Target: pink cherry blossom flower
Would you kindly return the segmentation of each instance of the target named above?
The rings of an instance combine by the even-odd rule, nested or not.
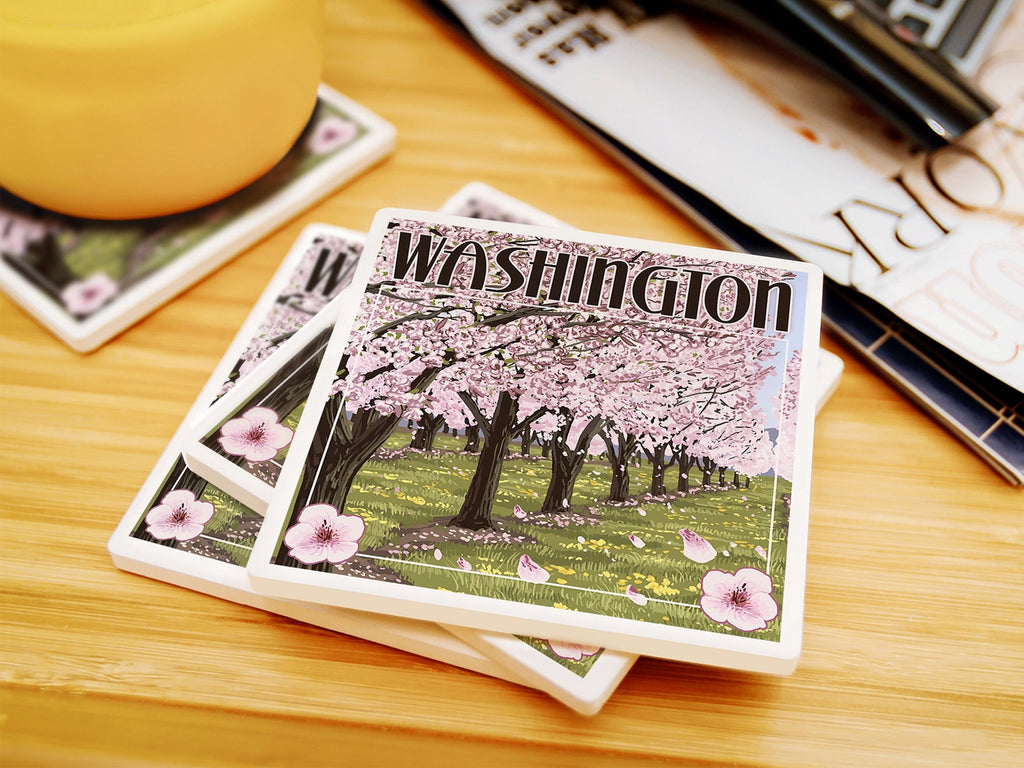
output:
[[[765,628],[768,622],[778,616],[778,606],[771,594],[773,587],[771,576],[755,568],[741,568],[735,574],[717,570],[709,570],[702,579],[700,605],[701,609],[712,621],[729,624],[739,630],[747,632]]]
[[[513,513],[515,517],[519,519],[523,519],[527,516],[525,511],[523,509],[519,504],[515,504],[513,509]]]
[[[762,546],[759,545],[755,547],[755,552],[761,557],[767,560],[767,553]]]
[[[628,598],[635,603],[642,606],[648,604],[648,598],[644,595],[635,589],[634,585],[629,585],[626,589],[625,593]]]
[[[601,648],[596,646],[552,640],[548,640],[547,642],[552,652],[559,657],[576,661],[580,661],[584,656],[589,657],[593,656],[600,652]]]
[[[436,548],[435,548],[433,552],[434,559],[438,561],[442,560],[442,553],[440,549]]]
[[[547,581],[550,576],[549,572],[533,561],[528,555],[524,554],[520,558],[517,569],[519,577],[525,580],[536,583],[542,583]]]
[[[717,553],[716,549],[704,538],[690,529],[680,529],[679,534],[684,538],[684,545],[683,552],[684,556],[693,561],[699,563],[704,563],[708,562],[716,557]]]
[[[630,533],[627,538],[636,548],[641,548],[645,547],[645,542],[637,535]]]
[[[312,153],[319,155],[329,153],[347,144],[357,135],[358,129],[357,125],[351,121],[332,115],[324,118],[316,125],[307,141],[307,146]]]
[[[254,407],[245,412],[241,417],[230,420],[223,425],[218,442],[227,454],[242,456],[249,462],[259,462],[266,461],[277,455],[279,451],[290,443],[293,435],[293,430],[278,423],[277,413],[271,409],[262,407]]]
[[[199,536],[214,514],[214,505],[209,502],[197,500],[193,492],[183,489],[177,489],[171,491],[164,496],[160,504],[151,509],[146,516],[147,532],[159,541],[173,538],[184,543]]]
[[[465,558],[460,556],[456,563],[459,569],[466,571],[472,571],[473,567]]]
[[[60,295],[61,301],[70,313],[76,315],[87,315],[94,312],[105,304],[118,293],[118,285],[110,276],[103,272],[98,272],[86,279],[73,282],[64,287]]]
[[[341,515],[332,504],[313,504],[303,508],[299,514],[297,523],[286,531],[284,542],[289,549],[290,556],[306,564],[314,564],[326,561],[333,564],[339,564],[353,557],[358,552],[358,543],[365,531],[365,522],[359,515]]]

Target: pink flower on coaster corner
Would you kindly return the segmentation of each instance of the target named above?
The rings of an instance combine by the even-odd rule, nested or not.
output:
[[[741,568],[735,574],[717,570],[710,570],[704,576],[701,583],[702,595],[700,602],[701,610],[715,623],[727,623],[740,630],[746,632],[762,629],[778,615],[778,605],[772,596],[773,582],[768,574],[753,568]]]
[[[678,531],[684,541],[683,553],[685,557],[695,562],[703,564],[708,562],[717,556],[717,550],[705,539],[695,532],[689,529],[682,529]]]
[[[307,146],[311,152],[318,155],[325,154],[339,148],[352,141],[358,133],[358,126],[351,121],[335,116],[328,116],[318,122],[307,141]]]
[[[280,450],[289,444],[293,436],[293,430],[278,423],[277,413],[271,409],[262,407],[254,407],[245,412],[241,417],[230,420],[223,425],[218,442],[226,453],[243,457],[247,461],[256,463],[269,460],[276,456]]]
[[[323,562],[338,564],[351,559],[358,551],[358,544],[365,531],[365,522],[359,515],[341,515],[334,506],[329,504],[313,504],[305,507],[300,511],[297,523],[288,529],[283,541],[289,549],[289,555],[307,565]]]
[[[72,314],[82,316],[90,314],[97,310],[118,294],[118,285],[110,276],[103,272],[98,272],[85,279],[73,282],[64,287],[60,294],[60,298],[65,307]]]
[[[214,514],[215,509],[213,503],[197,500],[193,492],[183,489],[175,489],[166,494],[159,505],[152,508],[145,517],[147,532],[156,539],[164,540],[173,538],[181,542],[189,541],[199,536]]]
[[[517,569],[518,575],[523,579],[535,583],[541,583],[545,582],[549,579],[550,575],[548,571],[533,561],[528,555],[524,554],[520,558]]]
[[[584,656],[589,657],[594,656],[602,650],[600,647],[552,640],[546,640],[552,652],[559,657],[576,661],[580,661]]]

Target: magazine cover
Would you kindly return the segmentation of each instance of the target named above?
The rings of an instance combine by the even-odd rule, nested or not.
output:
[[[300,422],[248,566],[254,588],[267,594],[379,611],[499,632],[532,635],[632,652],[772,672],[790,672],[799,654],[821,288],[821,271],[813,266],[647,241],[386,209],[376,219],[366,247],[378,257],[357,267],[369,284],[361,306],[342,309],[337,326],[353,325],[351,336],[333,335]]]

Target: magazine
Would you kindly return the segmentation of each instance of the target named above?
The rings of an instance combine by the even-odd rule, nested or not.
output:
[[[1021,132],[1024,104],[1019,90],[1024,44],[1024,9],[1016,8],[976,72],[979,84],[1004,105],[1000,111],[957,144],[928,154],[918,151],[841,90],[786,55],[726,25],[695,22],[676,13],[646,15],[626,2],[595,10],[580,2],[488,3],[436,0],[427,3],[487,54],[730,247],[755,253],[793,256],[819,264],[828,276],[825,320],[887,376],[1018,485],[1024,482],[1024,355],[1024,281],[1024,187]]]

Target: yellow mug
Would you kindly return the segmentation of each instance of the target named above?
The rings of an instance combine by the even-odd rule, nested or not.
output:
[[[324,0],[4,0],[0,5],[0,188],[55,212],[90,218],[129,219],[176,213],[217,201],[253,182],[283,157],[301,133],[314,109],[321,71]]]

